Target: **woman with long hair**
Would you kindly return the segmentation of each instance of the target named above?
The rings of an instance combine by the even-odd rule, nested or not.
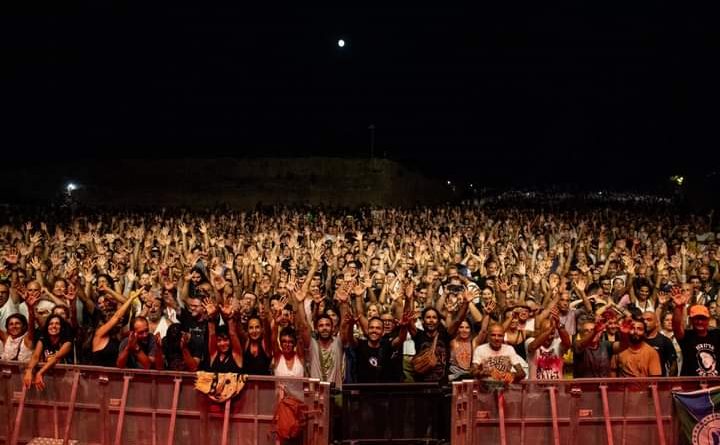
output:
[[[126,300],[105,323],[100,326],[94,333],[92,341],[92,364],[96,366],[115,367],[119,352],[119,346],[121,341],[120,336],[121,331],[124,324],[123,321],[127,321],[126,315],[128,311],[141,291],[136,289]]]
[[[27,389],[33,384],[40,391],[44,390],[45,386],[43,376],[58,363],[68,363],[72,362],[73,343],[72,328],[63,318],[57,315],[51,315],[47,320],[41,332],[41,335],[38,341],[23,378],[24,385]],[[33,371],[36,366],[40,362],[44,363],[40,370],[33,376]]]

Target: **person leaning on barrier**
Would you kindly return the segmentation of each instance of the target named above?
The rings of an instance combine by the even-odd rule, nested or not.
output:
[[[504,339],[504,330],[502,325],[494,323],[488,327],[489,337],[489,342],[481,345],[476,348],[473,354],[471,374],[474,378],[481,379],[487,379],[505,381],[506,383],[517,382],[525,378],[526,374],[524,370],[525,362],[516,352],[514,348],[503,343]]]
[[[0,340],[2,343],[0,350],[0,359],[24,362],[29,361],[33,353],[33,347],[35,331],[34,327],[35,323],[34,310],[34,306],[38,301],[40,293],[39,289],[34,291],[30,290],[19,292],[28,308],[28,318],[19,313],[9,315],[5,320],[5,331],[0,330]],[[33,329],[29,329],[32,325]]]
[[[132,330],[129,336],[122,341],[119,347],[119,355],[116,363],[118,368],[153,369],[163,369],[163,360],[159,334],[154,336],[149,333],[149,326],[147,320],[143,317],[138,316],[131,323]]]
[[[691,296],[692,288],[690,284],[683,284],[681,289],[676,287],[672,289],[672,298],[675,305],[673,316],[673,331],[682,351],[683,360],[681,374],[683,376],[718,376],[718,355],[720,351],[720,330],[708,330],[709,314],[707,307],[700,305],[692,305],[687,313],[693,328],[686,330],[684,324],[684,309]]]
[[[28,389],[32,383],[35,385],[36,389],[42,391],[46,387],[43,378],[44,374],[58,363],[72,363],[73,339],[71,326],[58,315],[52,315],[47,319],[35,348],[34,352],[28,364],[23,378],[24,386]],[[40,370],[33,376],[33,371],[36,365],[41,362],[44,363]]]
[[[433,349],[433,353],[435,357],[435,365],[425,372],[415,374],[415,380],[419,382],[436,382],[447,383],[448,378],[450,351],[450,343],[456,334],[460,323],[466,318],[469,303],[481,294],[476,287],[472,289],[465,289],[459,296],[459,308],[455,317],[447,328],[442,323],[438,310],[432,307],[426,307],[421,313],[422,329],[417,329],[414,323],[409,325],[410,333],[414,341],[416,353],[414,360]]]
[[[341,332],[343,343],[346,347],[350,347],[354,350],[356,359],[354,363],[355,369],[354,374],[357,378],[357,383],[388,383],[398,381],[393,373],[391,363],[393,352],[402,347],[403,340],[407,333],[407,327],[412,321],[412,313],[407,311],[403,313],[403,318],[400,323],[400,333],[390,341],[383,334],[383,321],[378,317],[373,317],[368,320],[367,326],[367,339],[361,340],[354,339],[353,330],[355,318],[350,311],[346,312],[341,325]]]
[[[573,344],[573,378],[601,378],[610,376],[611,360],[612,356],[618,354],[627,348],[629,344],[629,327],[627,323],[621,325],[620,340],[608,341],[604,334],[608,321],[599,314],[595,320],[587,320],[580,323],[579,337]]]

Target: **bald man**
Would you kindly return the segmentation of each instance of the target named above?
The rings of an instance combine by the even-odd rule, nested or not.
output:
[[[647,329],[645,342],[656,350],[660,358],[663,378],[669,376],[673,377],[678,375],[677,356],[676,352],[671,340],[659,333],[659,324],[656,313],[651,311],[647,311],[641,314]]]

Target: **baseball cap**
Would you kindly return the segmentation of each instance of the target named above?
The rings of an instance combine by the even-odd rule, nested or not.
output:
[[[699,316],[710,318],[710,314],[708,308],[703,305],[698,304],[691,306],[689,312],[689,317],[691,318]]]

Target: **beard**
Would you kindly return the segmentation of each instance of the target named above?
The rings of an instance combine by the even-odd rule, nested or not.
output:
[[[629,338],[630,343],[637,345],[638,344],[642,342],[644,338],[642,336],[636,335],[631,335]]]

